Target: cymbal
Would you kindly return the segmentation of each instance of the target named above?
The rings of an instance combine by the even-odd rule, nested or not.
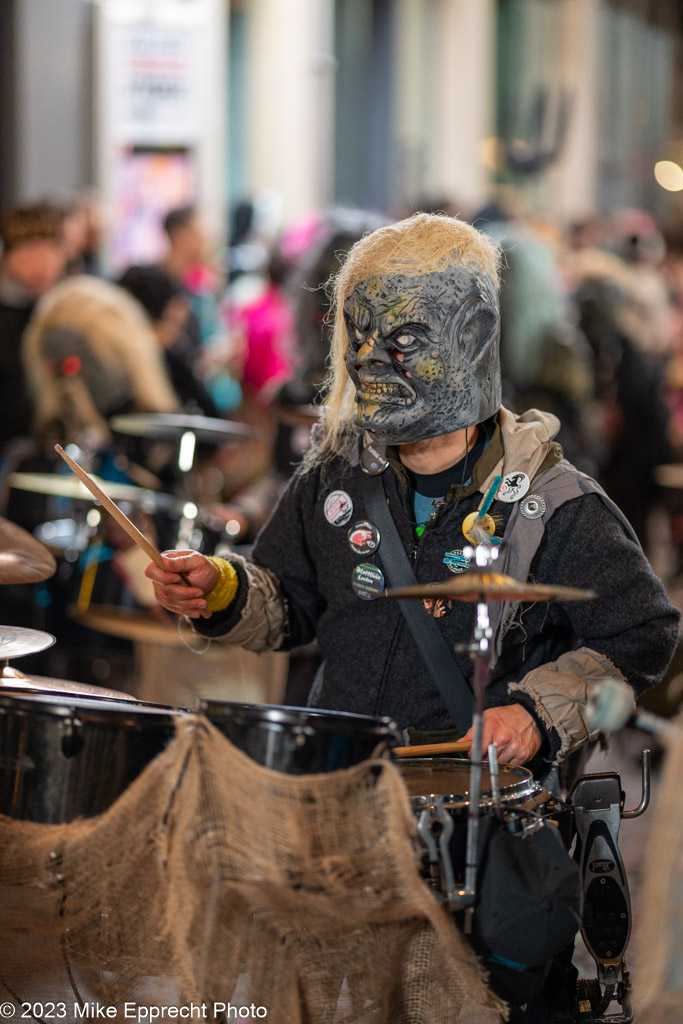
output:
[[[112,430],[128,435],[159,440],[177,440],[186,432],[194,433],[198,440],[225,443],[259,437],[259,432],[246,424],[221,419],[180,414],[128,414],[115,416],[108,422]]]
[[[52,576],[56,570],[56,562],[47,548],[22,528],[8,520],[0,517],[0,584],[18,584],[39,582]]]
[[[323,411],[323,407],[317,405],[310,404],[306,405],[286,405],[278,407],[275,414],[278,421],[286,426],[293,427],[311,427],[320,421]]]
[[[388,589],[384,596],[391,598],[421,599],[438,598],[472,602],[487,601],[511,601],[530,602],[556,600],[584,600],[596,598],[597,594],[591,591],[558,585],[521,583],[508,576],[489,572],[473,572],[460,575],[451,580],[435,583],[428,583]]]
[[[683,489],[683,464],[666,464],[655,467],[654,472],[654,477],[657,483],[661,486],[672,489]]]
[[[15,489],[50,495],[94,502],[93,496],[74,474],[65,475],[56,473],[33,473],[15,472],[9,476],[9,484]],[[146,490],[133,485],[115,481],[109,481],[93,476],[92,478],[112,500],[139,502],[146,498],[154,499],[156,492]]]
[[[0,661],[8,660],[42,651],[52,646],[55,642],[55,637],[48,633],[32,629],[12,626],[0,626]]]
[[[170,621],[167,625],[154,618],[148,612],[109,605],[91,605],[86,611],[80,611],[72,604],[67,610],[70,617],[81,625],[102,633],[133,641],[171,646],[182,646],[184,642],[180,636],[175,621]]]
[[[137,700],[134,696],[123,692],[99,686],[79,683],[74,681],[42,676],[27,676],[10,668],[5,668],[0,676],[0,696],[4,693],[21,692],[48,694],[53,693],[96,697],[103,699],[114,699]]]

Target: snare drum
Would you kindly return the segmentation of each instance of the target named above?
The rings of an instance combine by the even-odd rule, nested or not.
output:
[[[402,743],[402,737],[394,723],[388,718],[378,718],[341,712],[273,705],[260,705],[215,701],[203,701],[199,709],[232,743],[258,763],[268,768],[290,774],[300,774],[328,772],[349,767],[369,758],[385,756],[391,747]]]
[[[437,894],[445,897],[464,880],[469,792],[470,761],[455,758],[439,757],[403,758],[398,764],[417,822],[423,875]],[[540,790],[530,771],[522,767],[502,764],[499,768],[500,807],[510,809],[528,803]],[[490,772],[485,764],[481,775],[480,814],[492,813],[493,796]]]
[[[178,711],[160,706],[145,706],[131,702],[90,699],[54,694],[9,695],[0,693],[0,813],[16,818],[44,823],[67,823],[78,817],[91,817],[106,811],[153,758],[163,750],[174,735]]]

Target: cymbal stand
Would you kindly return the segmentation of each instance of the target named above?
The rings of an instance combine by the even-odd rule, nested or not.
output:
[[[474,661],[473,688],[474,695],[473,736],[470,758],[467,837],[464,888],[460,895],[469,903],[465,913],[464,929],[466,934],[471,934],[476,889],[478,850],[479,811],[482,775],[484,693],[488,682],[491,643],[493,632],[490,623],[488,605],[481,594],[477,606],[475,627],[470,651]],[[473,549],[467,547],[463,553],[466,557],[474,557],[477,567],[481,570],[488,569],[499,554],[497,547],[480,544]]]

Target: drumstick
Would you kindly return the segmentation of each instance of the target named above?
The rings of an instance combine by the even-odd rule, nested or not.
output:
[[[79,464],[74,461],[62,448],[59,444],[55,444],[54,449],[62,458],[90,492],[98,500],[134,542],[146,553],[156,566],[167,572],[161,553],[156,548],[107,495]],[[211,613],[205,610],[200,613],[206,618],[210,617]]]
[[[471,741],[467,740],[461,740],[447,742],[401,747],[392,748],[392,753],[399,758],[405,757],[426,756],[464,752],[468,751],[471,745]]]

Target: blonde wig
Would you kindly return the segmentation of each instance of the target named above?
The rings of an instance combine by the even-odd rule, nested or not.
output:
[[[160,347],[142,307],[120,287],[91,276],[82,275],[69,278],[54,287],[39,301],[22,339],[22,356],[28,383],[35,403],[35,430],[41,434],[49,423],[61,420],[63,416],[64,390],[43,348],[48,333],[55,328],[66,328],[78,334],[106,373],[125,379],[132,403],[137,411],[162,413],[177,411],[180,404],[166,372]]]
[[[446,215],[418,213],[404,220],[376,230],[359,240],[350,250],[341,270],[330,282],[333,292],[331,312],[333,327],[325,413],[318,437],[305,461],[306,470],[333,457],[340,447],[344,435],[355,419],[355,389],[346,369],[345,358],[348,341],[343,310],[344,303],[357,285],[374,277],[399,275],[418,276],[464,266],[476,272],[490,274],[498,288],[500,281],[501,252],[497,244],[466,222]]]

